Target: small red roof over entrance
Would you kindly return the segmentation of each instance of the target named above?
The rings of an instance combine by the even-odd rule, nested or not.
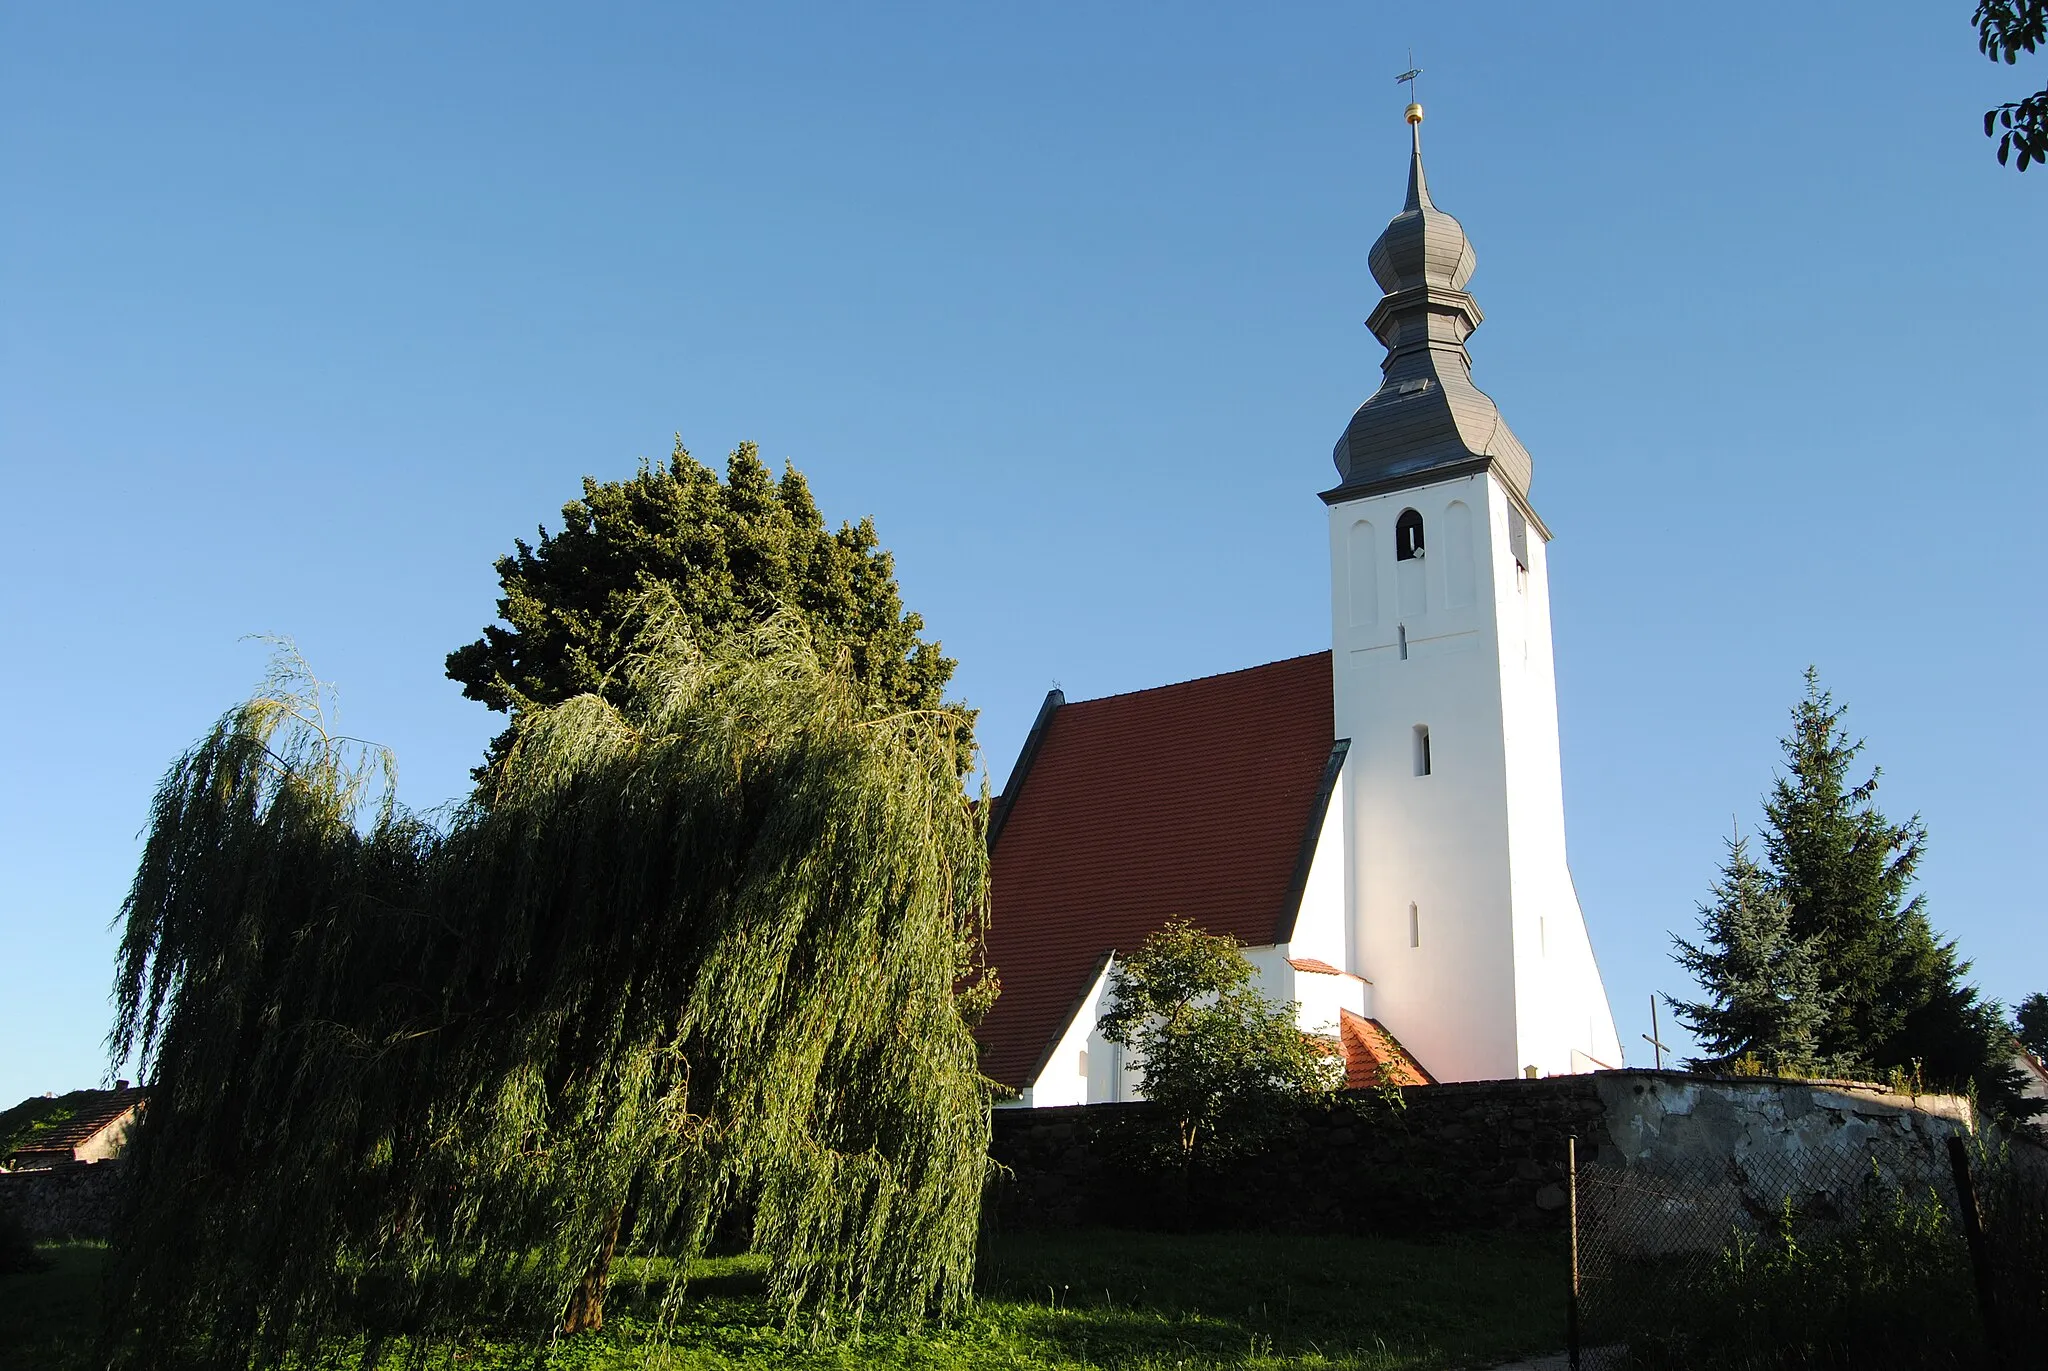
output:
[[[1003,990],[979,1029],[985,1074],[1013,1088],[1031,1084],[1109,951],[1130,952],[1175,916],[1252,946],[1288,941],[1334,772],[1331,655],[1328,651],[1226,674],[1070,705],[1051,695],[995,813],[989,953]]]

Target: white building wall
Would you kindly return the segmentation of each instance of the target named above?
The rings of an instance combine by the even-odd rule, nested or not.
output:
[[[1541,534],[1527,529],[1529,568],[1520,572],[1509,547],[1510,495],[1489,472],[1348,502],[1331,508],[1335,727],[1351,743],[1345,773],[1350,860],[1351,970],[1371,981],[1375,1014],[1439,1080],[1506,1078],[1533,1064],[1545,1074],[1585,1068],[1580,1056],[1618,1064],[1619,1050],[1565,861],[1546,575]],[[1412,507],[1424,518],[1424,554],[1419,560],[1397,561],[1394,534],[1398,516]],[[1419,727],[1428,729],[1428,773],[1422,775]]]
[[[998,1107],[1051,1107],[1082,1104],[1117,1098],[1136,1098],[1116,1094],[1120,1081],[1130,1074],[1125,1068],[1121,1049],[1103,1039],[1096,1025],[1107,1006],[1111,961],[1107,959],[1087,990],[1034,1081],[1017,1098]]]

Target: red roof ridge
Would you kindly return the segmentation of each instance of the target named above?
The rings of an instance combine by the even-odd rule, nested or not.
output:
[[[1358,980],[1365,984],[1372,984],[1368,979],[1351,972],[1345,971],[1320,959],[1310,958],[1288,958],[1288,965],[1297,971],[1312,974],[1340,976]]]
[[[1435,1079],[1378,1020],[1359,1015],[1348,1009],[1340,1009],[1340,1038],[1346,1071],[1347,1088],[1368,1088],[1391,1084],[1397,1086],[1435,1084]]]
[[[1176,681],[1077,700],[1066,700],[1064,708],[1073,708],[1209,682],[1329,655],[1329,648],[1226,671],[1211,673]]]

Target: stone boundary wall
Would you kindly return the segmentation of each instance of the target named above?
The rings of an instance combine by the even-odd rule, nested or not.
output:
[[[126,1168],[120,1160],[109,1160],[95,1163],[70,1163],[46,1169],[0,1172],[0,1209],[12,1213],[33,1240],[80,1238],[104,1240],[110,1236]]]
[[[1590,1077],[1604,1102],[1613,1154],[1601,1158],[1643,1175],[1684,1175],[1730,1163],[1865,1176],[1872,1158],[1916,1163],[1935,1173],[1947,1174],[1945,1139],[1950,1133],[1975,1131],[1974,1109],[1967,1099],[1952,1095],[1900,1095],[1878,1085],[1853,1082],[1695,1076],[1677,1072],[1617,1071]]]
[[[1404,1087],[1397,1106],[1376,1091],[1344,1091],[1332,1108],[1305,1110],[1294,1135],[1265,1155],[1235,1161],[1181,1180],[1146,1163],[1137,1143],[1150,1107],[1138,1103],[996,1111],[992,1156],[1002,1166],[988,1190],[989,1221],[1005,1229],[1198,1227],[1292,1232],[1410,1234],[1482,1229],[1561,1229],[1566,1223],[1568,1141],[1576,1136],[1580,1166],[1604,1165],[1651,1173],[1766,1156],[1801,1155],[1833,1168],[1879,1149],[1937,1149],[1942,1135],[1972,1126],[1969,1103],[1953,1096],[1904,1097],[1855,1083],[1697,1076],[1677,1071],[1614,1071],[1575,1076]]]
[[[1567,1141],[1576,1134],[1583,1157],[1611,1144],[1606,1132],[1606,1107],[1590,1076],[1405,1087],[1396,1106],[1376,1091],[1345,1091],[1332,1108],[1305,1110],[1295,1135],[1265,1155],[1242,1159],[1180,1181],[1146,1164],[1135,1145],[1148,1105],[1110,1104],[995,1112],[992,1157],[1004,1167],[989,1187],[990,1221],[1004,1229],[1104,1227],[1249,1229],[1290,1232],[1404,1234],[1464,1229],[1559,1228],[1565,1223]]]

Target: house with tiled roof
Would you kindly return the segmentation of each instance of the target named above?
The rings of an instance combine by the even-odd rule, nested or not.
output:
[[[113,1090],[80,1090],[49,1100],[47,1108],[32,1111],[37,1116],[15,1135],[0,1164],[11,1170],[45,1169],[70,1163],[104,1161],[119,1155],[143,1104],[145,1092],[121,1080]],[[30,1100],[24,1108],[44,1103]]]
[[[1567,865],[1547,582],[1549,530],[1528,499],[1534,463],[1472,378],[1465,342],[1484,316],[1465,288],[1476,259],[1460,224],[1434,205],[1422,168],[1419,106],[1409,107],[1412,142],[1406,200],[1367,258],[1384,295],[1367,322],[1387,350],[1380,383],[1347,424],[1333,454],[1339,481],[1324,492],[1332,556],[1330,649],[1207,678],[1081,702],[1050,692],[990,817],[992,913],[988,950],[1003,992],[978,1029],[985,1072],[1029,1107],[1135,1098],[1138,1068],[1097,1031],[1115,960],[1177,917],[1242,944],[1270,998],[1298,1003],[1302,1028],[1338,1039],[1352,1085],[1408,1084],[1570,1073],[1622,1065],[1622,1052]]]
[[[2034,1100],[2048,1100],[2048,1063],[2015,1038],[2012,1042],[2013,1051],[2012,1064],[2021,1074],[2021,1094],[2023,1098]]]

